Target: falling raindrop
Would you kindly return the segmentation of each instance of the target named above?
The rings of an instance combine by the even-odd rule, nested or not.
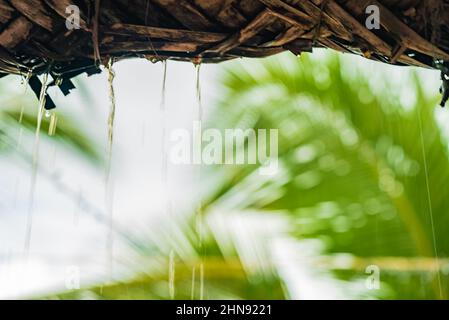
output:
[[[23,130],[24,130],[23,126],[21,125],[23,121],[24,111],[25,106],[23,103],[21,106],[20,114],[18,122],[19,122],[19,133],[17,143],[17,150],[20,149],[22,141],[23,134]],[[22,83],[24,86],[24,94],[26,94],[28,89],[30,79],[32,76],[32,71],[31,68],[23,79],[22,77]]]
[[[169,295],[171,300],[174,300],[175,296],[175,255],[173,250],[171,250],[169,256]]]
[[[13,206],[11,206],[15,209],[17,207],[18,193],[20,183],[20,179],[18,178],[17,178],[15,183],[13,197]]]
[[[202,261],[200,264],[200,300],[204,300],[204,265]]]
[[[166,92],[167,70],[167,63],[166,59],[163,63],[163,78],[162,83],[161,100],[160,107],[162,114],[163,119],[162,130],[162,181],[166,192],[167,190],[168,168],[168,156],[166,132],[167,132],[166,99]]]
[[[61,86],[63,82],[63,78],[62,77],[58,77],[55,81],[55,85],[57,86]]]
[[[202,108],[202,104],[201,85],[200,79],[201,71],[201,64],[197,64],[195,65],[196,71],[196,89],[197,105],[198,109],[197,111],[198,117],[198,121],[202,121],[203,112]]]
[[[436,281],[438,288],[439,299],[446,299],[446,291],[443,290],[441,269],[440,268],[440,261],[437,243],[437,236],[436,236],[434,219],[432,199],[429,184],[429,180],[428,165],[427,161],[425,141],[423,131],[423,126],[421,114],[419,108],[417,108],[418,121],[419,125],[421,142],[422,156],[423,161],[424,165],[424,170],[426,181],[427,196],[429,215],[429,219],[431,228],[432,236],[433,251],[438,267],[436,271]]]
[[[24,89],[25,87],[24,93],[26,93],[28,88],[30,78],[32,77],[32,70],[29,70],[26,75],[26,76],[22,78],[21,83],[21,84],[24,85]]]
[[[110,101],[110,110],[108,120],[108,149],[107,154],[106,177],[105,186],[106,190],[105,195],[106,208],[109,215],[109,222],[107,240],[107,247],[109,266],[109,273],[112,278],[113,275],[113,260],[114,256],[113,247],[114,238],[113,229],[114,229],[113,222],[113,209],[114,187],[111,178],[112,156],[114,133],[114,126],[116,106],[115,92],[113,83],[115,78],[115,73],[112,67],[114,59],[110,58],[106,67],[108,74],[109,97]]]
[[[116,107],[115,92],[113,84],[115,77],[115,73],[112,67],[113,63],[113,59],[111,58],[108,63],[106,69],[107,67],[108,75],[109,94],[110,104],[110,111],[108,119],[108,171],[110,168],[113,144],[114,132],[113,133],[114,128],[115,115]],[[107,173],[107,177],[109,177],[109,170]]]
[[[19,133],[17,141],[17,149],[20,149],[22,141],[24,127],[21,125],[23,121],[23,119],[25,106],[22,104],[18,121],[19,125]]]
[[[203,235],[203,226],[204,222],[203,219],[202,196],[199,190],[196,199],[197,197],[198,206],[196,212],[196,231],[198,238],[198,247],[200,260],[199,267],[200,296],[200,300],[202,300],[204,295],[204,269],[203,258],[204,254]],[[195,64],[196,72],[196,88],[197,108],[196,112],[197,116],[197,120],[201,125],[203,118],[202,97],[200,76],[201,74],[201,63]],[[198,166],[197,171],[197,178],[196,184],[200,186],[201,180],[201,166]]]
[[[167,73],[167,69],[168,65],[167,60],[164,60],[163,63],[163,76],[162,87],[161,104],[160,103],[161,110],[165,110],[166,98],[166,87]]]
[[[73,224],[77,226],[79,223],[79,215],[81,210],[83,198],[83,192],[81,188],[80,188],[78,192],[75,209],[74,211],[73,218]]]
[[[191,293],[191,300],[194,300],[195,296],[195,276],[196,270],[195,266],[193,266],[192,271],[192,276]]]
[[[56,114],[55,112],[51,112],[49,116],[50,118],[48,133],[49,136],[53,136],[56,134],[57,124],[58,119]]]
[[[161,143],[162,149],[162,173],[161,177],[162,181],[162,185],[164,189],[165,195],[165,214],[171,216],[172,212],[170,203],[169,199],[168,188],[168,159],[167,132],[167,121],[166,98],[166,92],[167,70],[168,63],[165,59],[163,62],[163,74],[161,94],[161,100],[160,107],[162,119],[162,139]],[[171,250],[169,256],[169,293],[170,299],[174,300],[175,294],[175,258],[173,249]],[[172,221],[175,219],[171,219]]]
[[[40,146],[40,133],[42,121],[46,100],[46,94],[48,86],[48,74],[46,73],[43,77],[43,81],[39,99],[39,103],[37,117],[37,122],[36,127],[32,161],[32,170],[30,188],[29,204],[28,211],[26,228],[26,232],[25,245],[24,250],[27,257],[28,255],[30,247],[33,221],[34,202],[35,191],[38,169],[38,162]]]

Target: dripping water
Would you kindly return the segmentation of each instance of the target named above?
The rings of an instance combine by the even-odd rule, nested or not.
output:
[[[22,104],[18,121],[19,125],[19,133],[17,143],[17,147],[16,145],[17,150],[19,150],[21,146],[23,134],[23,131],[24,129],[22,125],[24,114],[25,106],[26,105]]]
[[[33,219],[34,203],[35,191],[38,169],[38,163],[40,144],[40,132],[46,99],[46,93],[48,85],[48,73],[44,74],[42,86],[39,99],[39,103],[37,117],[37,122],[35,134],[35,138],[33,151],[32,164],[32,170],[30,188],[29,203],[27,219],[26,230],[25,246],[24,250],[27,257],[29,251],[32,231]]]
[[[163,75],[161,91],[161,96],[160,109],[162,117],[162,139],[161,143],[162,153],[162,168],[161,173],[162,185],[164,189],[166,199],[165,200],[165,215],[171,215],[171,211],[168,192],[168,159],[167,132],[167,121],[166,98],[166,92],[167,70],[168,63],[165,59],[163,62]],[[175,260],[174,250],[171,250],[169,256],[169,269],[168,282],[169,296],[173,301],[175,294]],[[175,220],[169,217],[171,221]]]
[[[113,84],[115,77],[115,73],[112,67],[113,62],[112,57],[107,64],[108,78],[109,97],[110,101],[110,111],[108,119],[108,167],[107,178],[109,178],[113,144],[114,132],[113,133],[114,126],[116,106],[115,92]]]
[[[191,289],[191,300],[194,300],[195,296],[195,277],[196,269],[195,264],[192,268],[192,272]]]
[[[161,102],[160,107],[162,111],[165,111],[166,97],[166,88],[167,72],[168,64],[167,60],[164,60],[163,63],[163,74],[162,89]]]
[[[421,115],[419,108],[417,108],[418,119],[420,130],[420,137],[421,141],[422,153],[424,165],[424,169],[426,181],[427,197],[429,208],[429,217],[431,226],[434,254],[437,264],[437,275],[436,273],[438,284],[439,296],[440,300],[444,298],[442,286],[441,273],[441,266],[438,252],[436,235],[435,228],[433,212],[433,208],[431,200],[431,194],[430,190],[429,181],[428,167],[426,153],[424,137],[423,131],[423,127]]]
[[[162,181],[166,191],[167,191],[168,165],[168,159],[167,140],[166,136],[167,130],[167,126],[166,93],[167,69],[167,62],[166,59],[163,63],[163,75],[161,97],[160,109],[162,114],[162,124],[163,122],[162,137]]]
[[[18,122],[19,124],[19,133],[17,141],[17,150],[20,149],[22,141],[23,135],[23,131],[24,129],[22,125],[25,107],[24,103],[23,105],[22,103],[21,108]],[[22,83],[24,86],[24,94],[26,94],[28,89],[29,81],[32,75],[32,71],[30,70],[24,78],[22,78]]]
[[[200,265],[200,300],[204,300],[204,265],[202,262]]]
[[[109,215],[109,222],[107,240],[107,246],[109,269],[109,274],[112,279],[113,273],[113,243],[114,239],[113,234],[113,208],[114,186],[111,177],[112,157],[114,137],[114,127],[116,107],[116,102],[114,86],[115,73],[112,67],[114,59],[110,58],[106,67],[108,74],[108,82],[110,105],[110,109],[108,119],[108,138],[107,161],[106,167],[105,188],[105,196],[106,208]]]
[[[81,209],[83,198],[83,193],[82,188],[79,188],[73,215],[73,224],[76,226],[78,226],[79,222],[79,217]]]
[[[46,116],[50,118],[49,123],[48,135],[51,136],[55,136],[57,127],[57,123],[58,119],[56,113],[57,112],[49,112]]]
[[[56,135],[57,123],[58,119],[57,115],[55,111],[47,111],[46,117],[49,118],[48,136],[53,137]],[[51,166],[54,167],[56,163],[57,145],[54,143],[52,146]]]
[[[201,189],[199,188],[196,196],[198,204],[195,217],[196,231],[198,238],[199,262],[199,281],[200,289],[199,287],[200,294],[199,296],[200,300],[203,300],[204,286],[204,267],[203,258],[204,254],[203,235],[203,219]],[[197,108],[196,112],[197,118],[196,120],[201,124],[203,119],[202,94],[201,89],[201,64],[197,63],[199,64],[195,64],[196,72],[196,88]],[[201,185],[201,165],[199,165],[197,169],[195,185]]]
[[[29,82],[32,76],[32,70],[29,70],[24,78],[22,75],[22,84],[23,84],[25,89],[24,92],[25,93],[27,92],[28,88]]]
[[[15,209],[17,208],[18,192],[20,183],[20,179],[18,178],[17,177],[14,188],[13,205],[14,210]]]
[[[199,267],[199,300],[204,300],[204,264],[200,262]],[[191,300],[194,300],[196,296],[196,286],[195,288],[196,280],[196,267],[195,264],[192,268],[192,273],[191,296]]]
[[[197,120],[201,122],[202,120],[203,115],[202,100],[200,74],[201,76],[201,64],[197,64],[196,66],[195,64],[196,72],[196,87],[197,107],[197,114],[198,118]]]
[[[171,250],[169,256],[169,296],[171,300],[174,300],[175,296],[175,255],[173,250]]]

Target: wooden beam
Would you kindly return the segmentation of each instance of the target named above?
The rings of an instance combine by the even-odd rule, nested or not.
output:
[[[287,12],[288,13],[282,13],[278,11],[274,11],[274,9],[270,9],[271,13],[278,18],[290,24],[299,28],[303,29],[304,27],[297,19],[295,16],[293,16]],[[301,38],[310,39],[314,38],[316,36],[319,38],[323,37],[327,37],[333,34],[332,33],[327,27],[321,27],[318,34],[315,28],[309,29],[308,30],[308,31],[301,34]]]
[[[400,57],[404,54],[407,49],[407,47],[403,45],[399,45],[393,50],[392,54],[392,58],[391,56],[390,62],[394,64],[395,63],[397,62]]]
[[[237,0],[193,0],[194,3],[205,12],[208,12],[210,16],[211,16],[223,26],[230,29],[239,29],[246,25],[249,22],[246,18],[236,7]]]
[[[122,41],[120,42],[113,42],[109,44],[101,46],[101,52],[104,54],[114,54],[122,52],[151,52],[156,51],[179,52],[192,53],[197,51],[199,47],[198,43],[186,42],[170,42],[156,41],[148,42]]]
[[[352,35],[341,22],[333,17],[327,13],[326,8],[326,2],[323,2],[323,8],[317,6],[313,3],[307,0],[305,1],[299,1],[296,5],[301,8],[316,21],[318,22],[322,19],[324,24],[328,26],[328,28],[334,31],[337,36],[343,39],[348,41],[352,41],[353,39]],[[280,1],[281,0],[275,0]]]
[[[323,38],[319,40],[320,43],[326,47],[327,47],[334,50],[345,53],[353,53],[352,51],[345,47],[335,42],[328,38]]]
[[[449,54],[445,52],[429,41],[425,39],[399,19],[389,10],[378,1],[374,0],[358,0],[354,1],[351,1],[351,8],[357,8],[355,14],[360,14],[364,13],[367,6],[372,5],[378,6],[380,10],[380,24],[401,43],[401,45],[429,56],[441,59],[449,60]]]
[[[7,49],[13,49],[23,41],[27,39],[34,25],[25,17],[21,16],[10,23],[7,27],[0,35],[0,45]]]
[[[13,16],[14,8],[13,8],[4,0],[0,0],[0,23],[7,23]]]
[[[289,28],[285,31],[277,36],[276,39],[273,40],[269,42],[263,44],[264,47],[267,47],[282,46],[295,40],[299,38],[304,34],[305,30],[304,29],[297,26],[294,26]]]
[[[53,19],[51,17],[48,13],[45,7],[43,2],[40,0],[29,0],[25,1],[21,0],[10,0],[11,5],[18,11],[26,17],[31,21],[48,31],[52,32],[55,28]]]
[[[241,57],[246,57],[259,58],[271,56],[285,51],[286,50],[282,47],[272,47],[268,48],[260,47],[262,48],[256,47],[249,47],[241,46],[243,47],[238,47],[233,49],[229,51],[229,54],[235,55]]]
[[[117,23],[108,28],[103,27],[101,31],[105,34],[109,34],[131,36],[133,37],[138,36],[160,39],[164,39],[172,41],[204,43],[216,43],[225,40],[228,36],[227,34],[197,31],[173,29],[153,27],[120,23]]]
[[[283,48],[288,50],[293,53],[293,54],[298,55],[304,52],[312,52],[313,48],[313,40],[303,39],[297,39],[284,45]]]
[[[303,26],[305,28],[310,29],[314,28],[315,24],[311,20],[310,16],[303,12],[287,4],[282,1],[268,0],[258,0],[266,6],[273,12],[285,17],[288,17],[294,24]]]
[[[69,6],[75,5],[74,1],[68,0],[44,0],[47,5],[51,8],[61,17],[65,19],[68,17],[68,13],[67,15],[66,10]],[[87,20],[83,12],[80,12],[80,28],[86,31],[90,31],[90,30],[87,24]]]
[[[347,12],[338,4],[333,0],[327,0],[327,7],[329,11],[333,13],[334,17],[338,19],[359,38],[364,40],[371,45],[372,49],[390,58],[392,50],[388,44],[372,32],[369,30],[350,14]]]
[[[272,15],[269,10],[264,10],[251,22],[244,28],[227,39],[216,46],[206,51],[207,54],[213,53],[217,54],[222,55],[231,50],[239,46],[252,38],[257,35],[257,34],[275,21],[276,17]]]
[[[312,38],[317,37],[317,38],[330,36],[332,33],[326,25],[321,25],[318,33],[316,29],[319,23],[319,18],[315,20],[309,15],[290,5],[282,1],[278,0],[258,0],[262,3],[268,7],[272,14],[294,26],[304,29],[308,30],[307,34],[308,34],[307,38]]]

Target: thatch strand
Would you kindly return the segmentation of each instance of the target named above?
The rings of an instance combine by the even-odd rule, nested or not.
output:
[[[117,60],[134,57],[140,57],[156,61],[168,59],[213,63],[241,57],[266,57],[286,50],[294,53],[309,52],[315,47],[327,47],[338,51],[362,55],[367,58],[391,64],[438,68],[442,71],[443,92],[447,92],[447,85],[449,53],[449,0],[443,0],[108,0],[0,0],[0,73],[7,74],[27,74],[31,71],[34,76],[48,71],[66,94],[73,86],[69,79],[83,72],[90,74],[99,72],[99,64],[113,58]],[[365,25],[368,16],[366,8],[373,5],[380,10],[380,29],[370,30]],[[68,7],[74,5],[79,8],[79,29],[67,30]]]

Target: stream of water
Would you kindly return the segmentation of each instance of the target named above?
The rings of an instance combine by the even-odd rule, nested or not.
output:
[[[40,133],[42,121],[45,109],[46,98],[46,94],[48,86],[48,74],[46,73],[43,77],[42,86],[39,99],[35,137],[33,150],[32,165],[32,169],[30,186],[29,199],[29,204],[27,217],[26,232],[24,251],[26,256],[28,256],[30,247],[32,232],[33,222],[34,204],[36,184],[38,171],[40,144]]]
[[[105,196],[106,208],[108,215],[109,225],[107,239],[107,247],[109,266],[109,274],[112,279],[114,269],[114,227],[113,223],[114,215],[113,209],[114,191],[114,185],[111,176],[112,161],[114,137],[114,127],[116,108],[116,102],[114,86],[115,73],[112,66],[114,61],[110,59],[106,67],[108,74],[108,82],[110,105],[110,109],[108,119],[108,139],[107,162],[106,167],[105,190]]]

